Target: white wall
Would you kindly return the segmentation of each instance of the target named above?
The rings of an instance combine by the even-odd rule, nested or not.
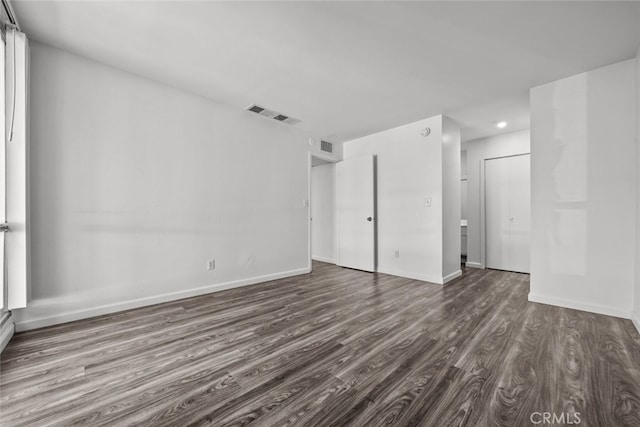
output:
[[[632,306],[635,252],[635,171],[634,60],[629,60],[531,89],[532,221],[531,289],[530,300],[629,318]]]
[[[311,170],[311,212],[312,220],[311,225],[312,259],[320,261],[334,263],[336,262],[335,210],[336,203],[335,199],[336,195],[335,188],[335,163],[314,166]]]
[[[466,144],[467,150],[467,217],[468,222],[467,231],[467,267],[484,267],[483,258],[484,244],[481,240],[481,205],[481,188],[482,184],[481,173],[481,165],[486,159],[509,156],[530,153],[530,130],[524,130],[471,141]]]
[[[635,215],[636,237],[635,277],[634,298],[634,306],[632,319],[640,333],[640,47],[637,53],[637,57],[635,61],[635,93],[636,97],[635,108],[635,116],[636,132],[635,136],[636,148],[636,211]]]
[[[442,247],[443,255],[443,267],[442,275],[445,282],[461,275],[460,265],[461,261],[461,183],[460,179],[461,169],[460,129],[451,119],[442,116],[442,185],[443,203],[442,207],[443,229]]]
[[[377,158],[377,191],[378,271],[391,274],[437,283],[443,283],[443,149],[442,138],[443,120],[441,115],[429,118],[344,143],[344,158],[375,154]],[[428,126],[431,130],[430,136],[424,137],[420,132]],[[455,174],[459,174],[459,148],[456,156],[458,164]],[[431,207],[426,206],[426,198],[431,198]],[[395,251],[399,251],[399,258],[395,257]],[[459,184],[459,175],[455,175],[456,180]]]
[[[206,99],[165,86],[38,43],[32,43],[31,79],[32,299],[29,308],[16,312],[18,329],[24,329],[303,272],[308,270],[308,211],[303,202],[308,198],[308,136],[294,127],[276,123],[242,110],[225,107]],[[207,271],[207,259],[216,259],[215,271]]]

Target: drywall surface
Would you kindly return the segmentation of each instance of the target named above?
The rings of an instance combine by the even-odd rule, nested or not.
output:
[[[293,127],[272,121],[237,108],[233,109],[213,102],[38,43],[32,43],[31,71],[32,301],[27,309],[16,311],[17,328],[24,329],[280,277],[303,273],[309,268],[308,237],[308,165],[309,137]],[[209,272],[206,261],[215,258],[215,270]]]
[[[445,282],[461,275],[460,263],[461,257],[461,184],[460,178],[461,170],[460,129],[453,121],[443,116],[442,135],[442,185],[443,203],[442,207],[443,229],[442,245],[443,267],[442,274]]]
[[[531,276],[530,300],[629,318],[632,309],[635,251],[635,171],[634,60],[628,60],[531,89],[532,233]]]
[[[377,201],[378,271],[442,284],[443,237],[442,156],[442,116],[430,118],[346,142],[343,147],[344,159],[372,154],[377,156]],[[426,138],[421,133],[427,126],[432,131]],[[426,206],[428,198],[432,206]]]
[[[336,258],[335,211],[336,205],[335,176],[335,165],[334,163],[312,167],[311,172],[311,227],[312,259],[325,262],[336,263]]]
[[[467,231],[467,265],[471,267],[483,267],[482,259],[483,259],[484,244],[481,240],[482,216],[481,212],[482,204],[481,198],[483,181],[481,175],[481,165],[487,159],[530,153],[530,130],[524,130],[467,142],[467,218],[468,222]]]

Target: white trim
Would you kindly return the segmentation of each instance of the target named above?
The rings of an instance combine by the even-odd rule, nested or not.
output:
[[[328,162],[331,163],[336,163],[340,161],[339,159],[335,157],[335,154],[329,154],[321,151],[315,152],[317,151],[309,151],[309,152],[312,156]]]
[[[475,262],[466,261],[465,266],[469,268],[473,268],[484,269],[484,268],[481,263]]]
[[[312,260],[323,262],[327,263],[336,264],[336,259],[334,258],[328,258],[317,256],[312,256]]]
[[[451,281],[463,275],[461,270],[458,270],[448,275],[444,276],[442,280],[443,284],[446,284]]]
[[[9,317],[5,323],[0,331],[0,353],[3,351],[13,336],[15,332],[15,327],[12,315],[9,315]]]
[[[28,309],[22,310],[22,316],[18,315],[17,317],[27,317],[25,320],[18,318],[15,323],[15,327],[17,332],[39,328],[87,318],[108,314],[125,310],[147,306],[221,291],[255,284],[310,273],[310,268],[305,268],[266,275],[196,288],[136,299],[89,308],[69,311],[33,319],[28,318]]]
[[[627,319],[631,317],[630,311],[614,307],[606,306],[597,304],[587,303],[559,298],[543,296],[529,293],[528,297],[528,301],[567,308],[589,312]]]
[[[633,310],[631,313],[631,320],[638,332],[639,334],[640,332],[640,318],[637,313],[636,314]]]
[[[394,270],[382,269],[378,268],[377,272],[380,273],[402,277],[442,285],[443,283],[443,278],[439,277],[431,276],[424,275],[419,273],[415,273],[398,270]]]

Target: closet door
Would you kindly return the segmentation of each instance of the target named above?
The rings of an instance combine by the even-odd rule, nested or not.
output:
[[[521,155],[510,158],[510,244],[510,266],[509,270],[526,273],[530,273],[530,230],[531,226],[530,201],[531,192],[530,189],[530,155]]]
[[[485,262],[487,268],[510,270],[509,258],[510,238],[510,206],[509,173],[509,158],[499,158],[485,161],[485,225],[486,255]]]
[[[528,273],[530,269],[530,155],[520,155],[508,157],[485,160],[485,263],[488,268]]]

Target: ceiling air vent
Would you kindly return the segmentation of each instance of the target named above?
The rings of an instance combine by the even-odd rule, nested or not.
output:
[[[333,143],[326,141],[322,140],[321,143],[321,151],[329,153],[333,153]]]
[[[247,110],[256,113],[264,117],[270,118],[286,124],[292,125],[296,124],[300,122],[300,120],[291,117],[272,110],[267,109],[258,105],[252,104],[245,109]]]
[[[264,112],[264,108],[260,107],[256,105],[253,105],[248,108],[246,108],[250,111],[257,113],[261,113],[263,110]]]

